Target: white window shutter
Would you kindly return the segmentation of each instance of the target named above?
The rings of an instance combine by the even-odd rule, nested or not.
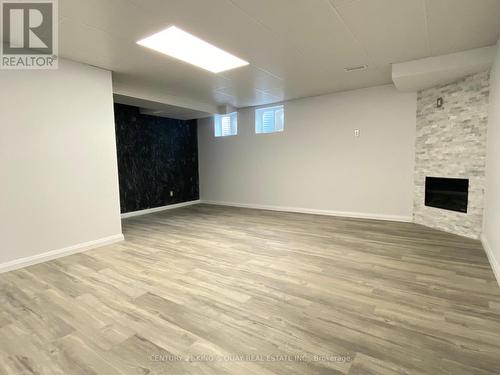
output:
[[[260,108],[256,110],[255,115],[255,129],[257,134],[266,133],[280,132],[284,130],[284,109],[282,105],[280,106],[271,107],[265,108]]]
[[[216,137],[222,137],[234,135],[237,135],[237,112],[223,115],[214,115],[214,133]]]

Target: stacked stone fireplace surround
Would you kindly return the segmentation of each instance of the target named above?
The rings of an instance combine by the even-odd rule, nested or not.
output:
[[[489,84],[489,71],[468,76],[453,83],[419,91],[417,99],[417,115],[414,200],[414,222],[420,224],[459,235],[477,239],[481,235],[485,179],[486,147],[488,112]],[[464,178],[469,179],[468,213],[463,213],[425,206],[425,179],[427,177]],[[440,96],[445,101],[441,108],[437,108],[437,100]]]

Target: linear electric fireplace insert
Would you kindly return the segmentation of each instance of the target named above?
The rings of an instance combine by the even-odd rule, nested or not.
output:
[[[444,209],[466,213],[467,212],[468,200],[469,180],[467,179],[448,178],[426,177],[425,192],[425,205]]]

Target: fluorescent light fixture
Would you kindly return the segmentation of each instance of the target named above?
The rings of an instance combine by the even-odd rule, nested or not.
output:
[[[164,30],[137,42],[140,45],[157,51],[183,61],[212,72],[217,73],[243,66],[248,65],[249,63],[218,48],[178,28],[174,26],[172,26]]]

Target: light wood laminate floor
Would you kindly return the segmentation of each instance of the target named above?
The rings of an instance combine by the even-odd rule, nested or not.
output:
[[[480,243],[413,224],[351,219],[200,205],[124,220],[124,242],[0,275],[0,374],[103,375],[126,374],[385,374],[500,374],[500,292]]]

